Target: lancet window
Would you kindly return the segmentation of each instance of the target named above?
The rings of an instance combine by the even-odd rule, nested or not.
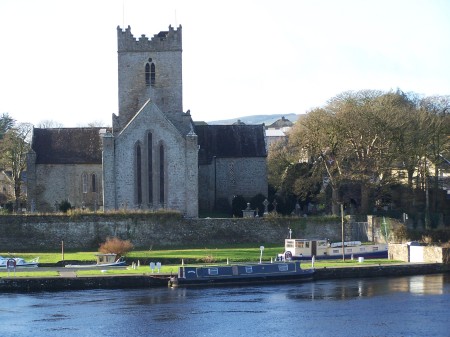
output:
[[[147,164],[148,192],[148,203],[151,204],[153,203],[153,145],[152,147],[153,140],[152,133],[149,132],[147,136]]]
[[[142,205],[142,160],[141,147],[138,143],[135,149],[136,171],[136,178],[135,182],[136,186],[136,200],[138,205]]]
[[[164,148],[162,144],[161,143],[159,150],[159,196],[159,200],[161,204],[164,204],[165,195],[164,188],[165,181],[164,162],[164,156],[165,158]]]
[[[151,58],[149,58],[149,62],[145,64],[145,81],[147,86],[154,85],[155,85],[156,79],[156,68],[154,63],[153,63]]]

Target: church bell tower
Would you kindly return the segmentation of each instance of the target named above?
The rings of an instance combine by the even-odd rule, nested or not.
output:
[[[182,28],[175,29],[170,26],[168,31],[161,31],[150,39],[143,34],[138,40],[132,35],[130,25],[124,30],[117,26],[118,50],[118,82],[119,116],[113,116],[113,132],[120,131],[133,117],[149,98],[164,113],[171,119],[183,112],[182,100]]]

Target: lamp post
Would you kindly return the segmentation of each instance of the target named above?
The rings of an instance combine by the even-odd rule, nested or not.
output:
[[[344,262],[345,260],[345,256],[344,239],[344,212],[343,203],[341,203],[341,228],[342,246],[342,258]]]
[[[264,250],[264,246],[260,246],[260,265],[262,262],[262,255]]]
[[[61,247],[62,261],[64,261],[64,240],[62,240],[61,243]]]

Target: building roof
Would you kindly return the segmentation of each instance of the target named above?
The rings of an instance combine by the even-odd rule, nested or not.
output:
[[[32,149],[36,154],[36,164],[102,164],[102,142],[99,132],[103,130],[111,132],[110,128],[90,127],[84,128],[34,128],[32,143]]]
[[[100,132],[105,131],[111,132],[111,128],[88,127],[84,128],[49,128],[45,129],[35,128],[33,134],[32,149],[36,154],[36,164],[102,164],[102,143]],[[198,136],[199,154],[199,164],[210,164],[214,157],[229,158],[256,157],[267,157],[264,125],[195,125],[195,132]]]
[[[278,129],[286,127],[292,127],[293,125],[293,124],[288,118],[287,120],[284,116],[280,119],[279,119],[270,125],[266,127],[269,128],[273,128]]]
[[[199,165],[211,163],[214,157],[223,158],[258,157],[267,157],[265,140],[264,125],[195,125],[195,131],[198,137],[199,153]]]

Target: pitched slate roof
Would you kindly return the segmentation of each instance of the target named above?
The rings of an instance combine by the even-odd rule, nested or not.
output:
[[[32,148],[36,154],[36,164],[102,164],[102,141],[99,133],[102,128],[111,133],[111,128],[88,127],[84,128],[51,128],[45,129],[35,128],[33,133]],[[195,132],[198,136],[199,154],[199,164],[210,164],[214,156],[224,158],[261,157],[267,157],[264,130],[264,125],[195,125]]]
[[[198,136],[199,154],[199,164],[210,164],[214,156],[218,157],[227,158],[256,157],[267,157],[264,130],[264,125],[197,125],[195,127],[195,132]]]
[[[32,149],[36,154],[36,164],[102,164],[102,144],[101,137],[99,133],[102,129],[111,132],[110,128],[90,127],[84,128],[46,128],[48,129],[35,128],[33,132]]]

